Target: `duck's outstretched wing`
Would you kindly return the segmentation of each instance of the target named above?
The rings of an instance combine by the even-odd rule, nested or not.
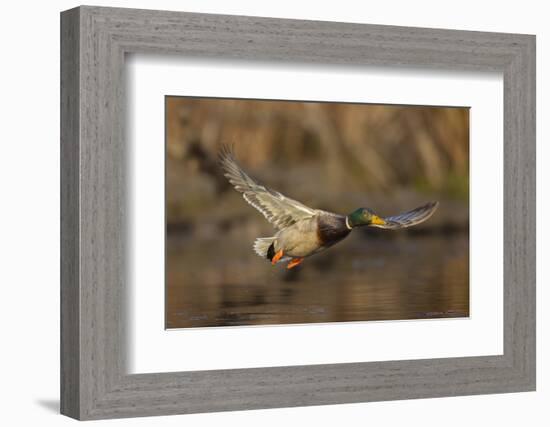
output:
[[[386,229],[401,229],[419,224],[430,218],[436,210],[438,206],[439,202],[430,202],[424,205],[407,212],[398,215],[382,218],[385,223],[381,224],[372,225],[370,226]]]
[[[232,150],[225,146],[220,153],[220,163],[224,171],[224,174],[237,191],[241,192],[245,200],[263,214],[266,219],[278,229],[287,227],[301,220],[313,217],[317,214],[317,210],[308,207],[297,201],[287,197],[276,191],[262,185],[244,172],[240,167],[235,160]]]

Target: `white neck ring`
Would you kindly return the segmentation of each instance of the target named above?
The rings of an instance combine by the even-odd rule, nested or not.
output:
[[[351,230],[352,228],[349,224],[348,220],[348,216],[345,217],[345,222],[347,229]]]

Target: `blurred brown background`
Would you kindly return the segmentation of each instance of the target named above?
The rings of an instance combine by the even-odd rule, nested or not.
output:
[[[174,97],[166,97],[166,191],[167,239],[166,328],[206,326],[295,323],[469,316],[468,252],[469,112],[468,108],[454,108]],[[431,200],[440,200],[440,207],[432,218],[420,226],[400,231],[361,229],[325,253],[306,259],[301,267],[288,271],[281,266],[274,267],[251,251],[254,238],[275,234],[270,224],[229,185],[217,164],[217,155],[222,144],[233,144],[240,165],[262,183],[313,207],[346,214],[358,207],[369,207],[383,216],[399,213]]]

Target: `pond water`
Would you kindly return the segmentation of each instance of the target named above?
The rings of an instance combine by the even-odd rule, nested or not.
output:
[[[450,235],[432,234],[420,236],[407,236],[388,239],[382,235],[358,235],[352,236],[321,254],[305,259],[301,266],[288,270],[281,264],[274,266],[253,253],[248,238],[234,239],[191,239],[184,236],[169,237],[167,241],[166,290],[166,328],[173,328],[312,323],[462,317],[469,317],[469,257],[467,233],[455,233]]]

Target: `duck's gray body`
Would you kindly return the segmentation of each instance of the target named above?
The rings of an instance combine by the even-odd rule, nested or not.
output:
[[[321,212],[311,218],[299,221],[294,224],[279,231],[273,237],[267,238],[259,238],[260,242],[269,243],[267,249],[262,244],[260,249],[255,245],[256,252],[261,256],[268,256],[269,245],[273,244],[273,251],[277,252],[282,249],[286,257],[304,258],[320,252],[339,242],[349,235],[351,229],[346,226],[345,216],[329,213]]]
[[[313,209],[276,191],[262,185],[246,174],[237,164],[231,151],[226,149],[221,153],[220,160],[225,175],[236,190],[242,193],[245,200],[263,214],[266,219],[275,226],[278,230],[274,236],[257,238],[254,244],[254,250],[260,256],[276,262],[281,262],[290,259],[299,260],[320,252],[339,242],[348,236],[354,224],[350,225],[349,218],[353,219],[353,215],[345,216],[317,209]],[[368,223],[372,226],[389,229],[395,229],[407,227],[423,222],[431,216],[437,207],[437,202],[432,202],[408,212],[395,216],[385,218],[376,223]],[[275,257],[276,252],[280,255]]]

